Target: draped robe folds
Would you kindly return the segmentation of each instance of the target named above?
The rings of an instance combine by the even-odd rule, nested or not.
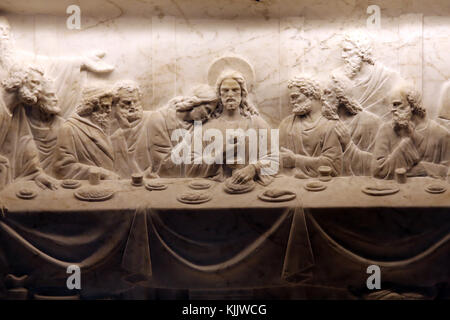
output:
[[[372,71],[365,76],[358,79],[358,75],[353,79],[349,79],[352,83],[352,89],[350,90],[350,94],[365,110],[377,115],[383,119],[386,119],[390,117],[390,110],[388,110],[387,105],[384,100],[388,95],[397,82],[401,79],[398,73],[386,67],[379,63],[374,63]],[[338,71],[336,73],[340,73],[344,71]]]
[[[7,107],[2,99],[0,99],[0,155],[6,158],[0,164],[0,188],[11,182],[15,179],[33,179],[42,172],[39,163],[39,158],[37,150],[27,122],[27,118],[24,109],[22,105],[17,106],[12,113]]]
[[[300,176],[309,177],[316,177],[319,175],[318,168],[321,166],[329,166],[332,170],[332,176],[340,175],[342,171],[342,149],[335,130],[336,121],[329,120],[322,116],[310,127],[306,127],[301,116],[291,115],[282,121],[279,127],[280,141],[280,146],[289,149],[295,153],[295,170]],[[291,173],[291,169],[285,167],[284,172]]]
[[[129,179],[133,173],[142,173],[148,169],[151,170],[152,166],[151,151],[150,152],[152,137],[150,127],[153,120],[153,112],[144,110],[142,119],[134,122],[130,128],[118,128],[111,136],[111,140],[114,150],[114,158],[115,160],[114,171],[120,175],[124,179]]]
[[[89,120],[76,114],[64,123],[60,129],[58,135],[58,142],[56,150],[55,163],[55,170],[58,177],[62,179],[69,179],[88,180],[90,168],[99,167],[112,171],[114,170],[114,154],[111,142],[108,136],[101,128],[94,124]]]
[[[29,126],[37,148],[39,152],[40,165],[45,172],[50,175],[55,175],[54,170],[54,162],[55,148],[57,144],[57,140],[59,129],[64,122],[63,118],[57,115],[55,115],[53,119],[49,122],[41,123],[39,120],[35,121],[29,116],[26,117]]]
[[[244,134],[250,129],[256,130],[257,144],[257,148],[256,152],[257,160],[254,164],[256,171],[255,180],[263,185],[267,185],[273,180],[273,176],[278,172],[271,174],[269,168],[279,170],[278,158],[271,151],[271,129],[267,122],[257,115],[252,115],[248,117],[243,117],[238,121],[231,122],[219,117],[208,121],[202,127],[202,131],[197,133],[204,134],[206,130],[211,129],[219,130],[223,138],[223,151],[226,151],[226,129],[242,129]],[[245,139],[245,155],[244,164],[227,164],[225,155],[222,160],[223,164],[214,161],[210,164],[205,162],[203,151],[207,145],[213,142],[209,141],[203,141],[203,136],[198,136],[192,138],[192,146],[191,150],[192,154],[192,163],[187,166],[187,176],[194,177],[210,178],[217,181],[222,181],[227,177],[232,175],[233,170],[244,167],[250,164],[249,149],[249,138]],[[260,140],[259,129],[266,130],[267,134],[267,151],[260,154]],[[194,138],[203,143],[202,154],[197,153],[194,147]],[[202,158],[200,163],[195,163],[198,158]],[[267,168],[267,172],[262,172],[263,168]],[[217,154],[217,150],[213,150],[216,152],[215,156],[223,156]]]
[[[365,176],[369,176],[373,173],[371,172],[372,164],[372,154],[375,143],[375,138],[381,123],[380,118],[373,114],[364,110],[354,116],[343,122],[346,124],[352,139],[344,151],[343,158],[343,175]]]
[[[167,106],[155,111],[152,115],[152,119],[149,125],[148,132],[151,139],[150,154],[153,164],[153,171],[158,173],[162,177],[183,177],[185,174],[184,164],[174,164],[171,160],[171,154],[172,150],[179,141],[171,141],[172,133],[177,129],[183,129],[190,133],[194,125],[190,122],[182,121],[177,116],[176,108],[172,106]]]
[[[450,160],[450,134],[448,130],[432,120],[427,120],[426,124],[420,129],[416,129],[414,142],[410,137],[401,137],[395,130],[392,122],[384,124],[380,129],[376,141],[373,157],[373,173],[375,177],[386,179],[393,179],[395,176],[395,169],[400,168],[406,168],[408,176],[417,176],[421,175],[438,176],[442,177],[446,176]]]

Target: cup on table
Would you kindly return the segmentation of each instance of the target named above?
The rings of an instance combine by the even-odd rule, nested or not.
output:
[[[407,182],[406,169],[404,168],[397,168],[395,171],[395,173],[396,181],[401,184],[403,184]]]
[[[143,174],[139,173],[133,173],[131,176],[132,184],[135,186],[139,186],[143,185]]]
[[[331,180],[332,179],[331,175],[332,171],[331,167],[327,166],[320,166],[318,169],[320,175],[318,180],[326,182]]]
[[[89,171],[89,183],[92,185],[96,185],[100,184],[100,179],[101,177],[100,170],[95,168],[91,168]]]

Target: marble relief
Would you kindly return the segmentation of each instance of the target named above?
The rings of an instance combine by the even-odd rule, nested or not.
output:
[[[207,274],[204,289],[210,286],[211,272],[225,272],[247,258],[279,230],[288,216],[291,220],[282,269],[282,281],[299,283],[305,279],[321,279],[321,273],[305,272],[315,265],[313,254],[314,240],[307,231],[313,225],[315,234],[329,234],[320,218],[321,210],[350,207],[365,211],[363,195],[370,197],[370,206],[386,207],[385,197],[395,197],[403,185],[410,190],[419,185],[429,194],[413,200],[419,209],[432,193],[443,197],[436,203],[444,212],[449,206],[447,189],[450,176],[450,88],[447,70],[441,71],[433,64],[445,59],[433,51],[427,59],[425,46],[444,48],[449,42],[439,43],[424,26],[423,14],[402,14],[399,19],[386,18],[386,29],[372,31],[352,27],[354,22],[330,21],[329,27],[318,28],[323,20],[289,16],[224,19],[183,18],[163,14],[132,22],[130,30],[120,30],[128,18],[119,16],[108,23],[93,26],[94,30],[114,40],[117,51],[85,50],[82,44],[111,47],[111,39],[95,41],[93,34],[80,33],[81,50],[62,49],[52,56],[41,41],[36,52],[18,49],[7,16],[0,17],[0,206],[2,210],[0,229],[8,240],[12,237],[3,208],[7,211],[11,193],[25,203],[43,195],[52,199],[49,211],[59,212],[58,203],[71,188],[75,190],[62,211],[74,209],[70,201],[78,201],[75,210],[90,212],[132,210],[132,217],[114,217],[103,228],[110,233],[116,223],[121,226],[110,244],[89,258],[74,257],[88,266],[96,265],[124,241],[122,268],[128,272],[127,281],[138,275],[148,280],[153,276],[152,266],[159,251],[167,252],[181,265],[166,263],[177,273],[178,268]],[[189,213],[186,206],[221,212],[229,207],[237,210],[265,213],[280,210],[280,219],[267,218],[269,227],[238,252],[228,248],[207,254],[206,238],[193,240],[184,233],[183,223],[164,216],[164,212]],[[403,259],[392,262],[377,248],[358,243],[360,251],[373,250],[371,259],[338,248],[336,254],[359,261],[383,261],[389,267],[403,267]],[[36,249],[47,263],[53,264],[60,246]],[[302,198],[312,193],[311,210],[319,210],[317,221],[303,207]],[[440,244],[423,251],[425,256],[448,242],[448,233],[439,229]],[[131,208],[109,205],[128,192]],[[16,279],[15,270],[0,271],[0,298],[3,278]],[[434,102],[427,88],[440,83],[440,95]],[[193,231],[210,232],[210,227],[201,227],[202,220],[191,225]],[[131,193],[150,191],[153,203]],[[163,247],[149,253],[152,235]],[[361,191],[352,200],[345,190],[346,186]],[[178,286],[163,277],[159,285]],[[224,262],[217,255],[223,250],[230,259]],[[57,266],[64,266],[73,258],[68,255]],[[250,275],[243,283],[250,287],[255,286]],[[142,30],[132,37],[132,28],[142,26]],[[187,284],[199,274],[183,277]],[[62,44],[78,38],[72,34]],[[393,276],[392,283],[406,284]],[[322,235],[336,249],[339,245]],[[440,56],[431,62],[424,63],[431,56]],[[334,192],[326,198],[319,197],[327,192]],[[127,48],[126,36],[133,38]],[[258,196],[250,199],[251,192],[258,192]],[[211,264],[198,264],[203,258]],[[266,203],[253,204],[258,198]],[[225,196],[237,199],[223,201]],[[189,243],[177,246],[177,241]],[[360,299],[367,293],[358,293]]]

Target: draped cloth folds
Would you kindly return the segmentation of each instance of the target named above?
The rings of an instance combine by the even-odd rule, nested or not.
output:
[[[146,225],[145,216],[149,219],[148,223],[157,240],[167,253],[187,268],[204,273],[217,273],[247,263],[253,256],[266,247],[268,242],[284,223],[290,223],[289,232],[284,243],[284,260],[281,272],[281,279],[290,282],[297,282],[309,279],[313,276],[310,270],[314,263],[314,259],[310,243],[303,209],[299,206],[288,208],[283,208],[263,216],[252,213],[246,214],[240,211],[238,215],[228,212],[223,216],[217,213],[216,220],[212,219],[208,222],[203,221],[199,222],[195,212],[184,214],[180,212],[163,212],[149,208],[138,208],[136,217],[140,217],[140,228],[144,229],[143,225]],[[152,265],[149,258],[149,264],[147,268]],[[216,213],[206,213],[212,216]],[[143,214],[147,210],[147,215]]]

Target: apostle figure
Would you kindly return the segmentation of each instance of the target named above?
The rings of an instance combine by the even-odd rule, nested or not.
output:
[[[352,84],[351,96],[367,111],[371,112],[383,118],[389,116],[389,111],[383,100],[389,93],[391,89],[400,79],[399,74],[387,68],[380,63],[375,61],[372,54],[372,48],[370,40],[362,33],[356,34],[346,35],[342,44],[342,58],[344,61],[344,66],[333,73],[336,75],[346,77]]]
[[[352,175],[371,176],[372,154],[376,136],[382,120],[374,114],[363,109],[359,103],[353,98],[349,92],[350,83],[344,78],[333,77],[329,88],[325,89],[325,96],[327,101],[336,106],[338,115],[340,120],[337,124],[335,129],[343,151],[343,168],[342,175]]]
[[[84,81],[85,75],[82,71],[102,74],[111,72],[114,68],[103,60],[105,53],[101,51],[96,51],[89,55],[77,56],[63,56],[59,57],[43,55],[37,55],[33,53],[16,48],[9,23],[6,17],[0,15],[0,79],[4,78],[9,68],[16,64],[32,64],[42,68],[47,76],[55,80],[55,91],[60,101],[61,116],[66,118],[72,114],[74,106],[78,106]]]
[[[157,110],[152,115],[152,120],[150,127],[152,143],[151,150],[151,154],[154,170],[162,177],[181,177],[185,176],[185,168],[183,163],[179,164],[175,164],[171,158],[172,151],[175,146],[185,143],[190,143],[190,134],[192,131],[194,121],[204,122],[208,120],[212,113],[216,110],[218,98],[214,89],[207,85],[200,85],[193,89],[192,95],[188,97],[177,97],[173,99],[164,107]],[[175,136],[174,132],[179,129],[183,129],[185,133],[189,133],[189,137],[185,136]],[[183,139],[187,138],[188,142]]]
[[[327,166],[331,168],[331,174],[334,176],[340,175],[342,170],[342,149],[335,128],[338,117],[331,101],[326,101],[323,95],[323,91],[318,82],[307,76],[297,76],[288,82],[290,103],[292,108],[292,114],[284,119],[280,124],[279,128],[281,153],[280,154],[281,161],[285,173],[294,174],[299,178],[317,177],[319,174],[318,168],[321,166]]]
[[[264,185],[269,184],[278,170],[278,158],[271,154],[271,146],[270,127],[259,115],[257,110],[248,99],[248,94],[246,80],[240,72],[233,70],[225,70],[219,77],[216,84],[216,91],[219,98],[219,104],[213,118],[204,124],[199,137],[194,133],[194,141],[203,141],[203,147],[208,146],[209,142],[202,139],[205,132],[216,132],[215,139],[223,138],[221,142],[214,141],[219,150],[215,149],[213,154],[205,156],[204,152],[196,150],[195,145],[192,149],[193,155],[193,163],[188,166],[188,176],[208,178],[219,181],[231,176],[233,184],[244,184],[254,179]],[[261,153],[258,149],[261,144],[258,135],[261,131],[266,133],[267,150]],[[249,151],[253,148],[259,156],[252,160]],[[233,129],[236,134],[235,136],[227,134],[227,130]],[[253,131],[255,139],[251,141],[250,136]],[[246,154],[239,154],[239,149],[243,149]],[[232,141],[226,141],[229,136]],[[272,172],[272,168],[276,168],[276,171]]]
[[[25,106],[26,118],[32,134],[34,141],[39,152],[40,165],[47,174],[54,175],[54,159],[55,149],[57,142],[57,137],[59,129],[64,122],[64,120],[60,115],[60,109],[58,105],[59,102],[55,93],[54,84],[52,80],[44,77],[42,70],[35,73],[34,81],[43,83],[41,85],[42,90],[39,94],[37,104]]]
[[[55,170],[58,177],[64,179],[70,179],[87,180],[91,169],[99,170],[101,179],[119,179],[119,175],[114,172],[114,151],[109,136],[109,129],[111,122],[111,111],[113,100],[113,93],[104,87],[100,86],[91,86],[83,90],[83,96],[82,103],[77,107],[76,113],[63,124],[58,133],[58,143],[55,158]]]
[[[39,154],[34,141],[30,128],[27,115],[26,110],[41,108],[42,102],[41,95],[44,90],[43,87],[44,83],[40,81],[42,74],[40,70],[32,67],[22,67],[16,66],[10,70],[7,77],[2,83],[2,89],[0,101],[0,179],[3,186],[15,179],[23,178],[26,179],[34,179],[38,186],[43,188],[56,189],[56,181],[43,172],[39,160]]]
[[[390,98],[390,105],[393,117],[392,121],[383,125],[380,129],[377,137],[374,152],[374,175],[379,178],[386,179],[391,179],[395,177],[395,169],[404,168],[409,176],[422,176],[427,175],[437,177],[446,177],[450,158],[450,138],[449,131],[433,120],[427,119],[426,110],[422,105],[420,94],[413,88],[408,85],[403,84],[393,89]]]
[[[151,148],[152,144],[152,140],[151,125],[154,120],[152,111],[143,111],[140,88],[136,82],[129,80],[117,82],[113,90],[115,96],[113,106],[113,112],[117,129],[111,136],[111,140],[114,148],[115,156],[115,171],[123,178],[129,179],[133,173],[143,173],[146,178],[153,178],[158,176],[152,170]]]

